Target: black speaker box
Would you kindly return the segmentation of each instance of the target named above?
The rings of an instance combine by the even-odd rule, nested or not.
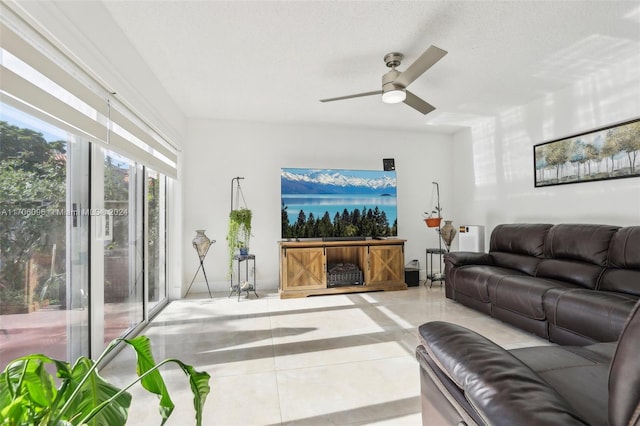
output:
[[[383,159],[383,167],[384,171],[394,171],[395,169],[395,162],[393,158],[389,158],[387,159]]]
[[[405,283],[410,287],[414,287],[419,285],[419,269],[415,268],[409,268],[405,267]]]

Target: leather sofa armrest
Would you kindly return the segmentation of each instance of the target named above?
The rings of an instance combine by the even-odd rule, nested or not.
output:
[[[451,252],[444,254],[444,261],[454,266],[475,265],[490,265],[493,263],[490,255],[486,253],[470,252]]]
[[[466,398],[481,418],[485,419],[488,425],[538,424],[585,425],[561,395],[521,361],[504,349],[480,335],[463,327],[445,322],[436,321],[424,324],[419,327],[420,339],[429,356],[434,362],[464,393]]]

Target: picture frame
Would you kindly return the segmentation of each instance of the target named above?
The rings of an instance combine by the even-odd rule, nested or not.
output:
[[[636,177],[640,177],[640,117],[632,120],[595,129],[585,132],[539,144],[533,146],[534,186],[538,187]]]

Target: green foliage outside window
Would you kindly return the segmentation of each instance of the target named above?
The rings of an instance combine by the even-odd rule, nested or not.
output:
[[[64,209],[66,201],[66,166],[64,141],[47,142],[41,133],[11,125],[4,121],[0,121],[0,301],[4,304],[18,304],[17,293],[22,293],[22,304],[27,303],[24,295],[25,271],[28,260],[35,253],[51,254],[53,243],[64,248],[65,228],[65,215],[42,214],[49,209]],[[59,256],[57,270],[64,270],[64,256]]]

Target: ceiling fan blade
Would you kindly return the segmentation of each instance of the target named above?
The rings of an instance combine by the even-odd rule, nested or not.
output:
[[[407,90],[406,91],[406,98],[403,102],[421,113],[425,115],[435,110],[435,107],[423,100]]]
[[[374,91],[362,93],[351,95],[339,97],[325,99],[321,99],[320,102],[328,102],[341,100],[360,97],[375,95],[379,95],[383,92],[380,90],[376,91]]]
[[[432,45],[396,79],[395,78],[394,84],[398,84],[406,88],[410,84],[448,53],[448,52]]]

